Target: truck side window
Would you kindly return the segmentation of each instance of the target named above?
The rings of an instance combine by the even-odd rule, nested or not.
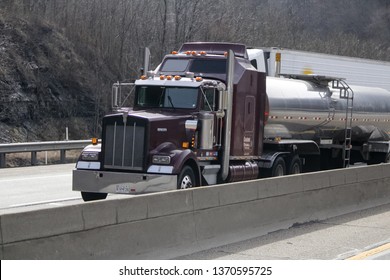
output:
[[[203,106],[202,110],[207,111],[215,111],[216,109],[216,98],[215,89],[211,88],[213,89],[203,89],[204,95],[204,99]]]
[[[161,103],[161,99],[164,93],[163,88],[159,87],[140,87],[138,90],[138,98],[137,103],[139,106],[146,107],[158,107]]]

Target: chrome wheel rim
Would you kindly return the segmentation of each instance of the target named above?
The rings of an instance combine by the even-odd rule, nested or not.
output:
[[[295,163],[292,167],[291,174],[300,174],[300,167],[298,163]]]
[[[186,175],[186,177],[185,175],[181,181],[181,183],[180,188],[183,189],[191,188],[193,186],[191,178],[189,175]]]
[[[276,168],[275,173],[276,178],[278,176],[283,176],[284,174],[284,169],[282,165],[278,165]]]

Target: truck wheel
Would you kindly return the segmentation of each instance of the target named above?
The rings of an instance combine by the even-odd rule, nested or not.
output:
[[[390,154],[378,153],[379,152],[374,152],[370,154],[370,160],[366,163],[369,165],[384,163],[389,163],[390,161]]]
[[[88,201],[101,200],[106,199],[107,195],[107,193],[101,193],[85,192],[81,192],[81,195],[83,199],[86,203]]]
[[[300,159],[298,155],[295,155],[292,159],[289,165],[288,174],[300,174],[302,171],[302,164]]]
[[[278,157],[275,161],[272,168],[271,175],[272,177],[276,177],[286,175],[286,165],[284,160],[282,157]]]
[[[191,167],[187,166],[184,166],[178,178],[177,187],[177,189],[185,189],[194,187],[196,183],[195,180],[195,176],[193,171]]]

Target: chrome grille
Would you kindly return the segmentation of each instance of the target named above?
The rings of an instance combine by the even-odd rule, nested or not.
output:
[[[122,121],[116,121],[112,124],[108,124],[106,125],[104,141],[105,141],[104,161],[104,168],[136,170],[141,170],[143,165],[144,154],[145,127],[135,122],[129,122],[125,125]]]

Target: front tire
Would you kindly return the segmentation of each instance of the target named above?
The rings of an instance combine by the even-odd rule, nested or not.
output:
[[[107,193],[101,193],[85,192],[81,192],[82,199],[86,202],[88,201],[101,200],[106,199],[107,195]]]
[[[177,184],[177,189],[185,189],[194,187],[196,184],[194,172],[192,168],[188,166],[184,166],[184,167],[180,173]]]

